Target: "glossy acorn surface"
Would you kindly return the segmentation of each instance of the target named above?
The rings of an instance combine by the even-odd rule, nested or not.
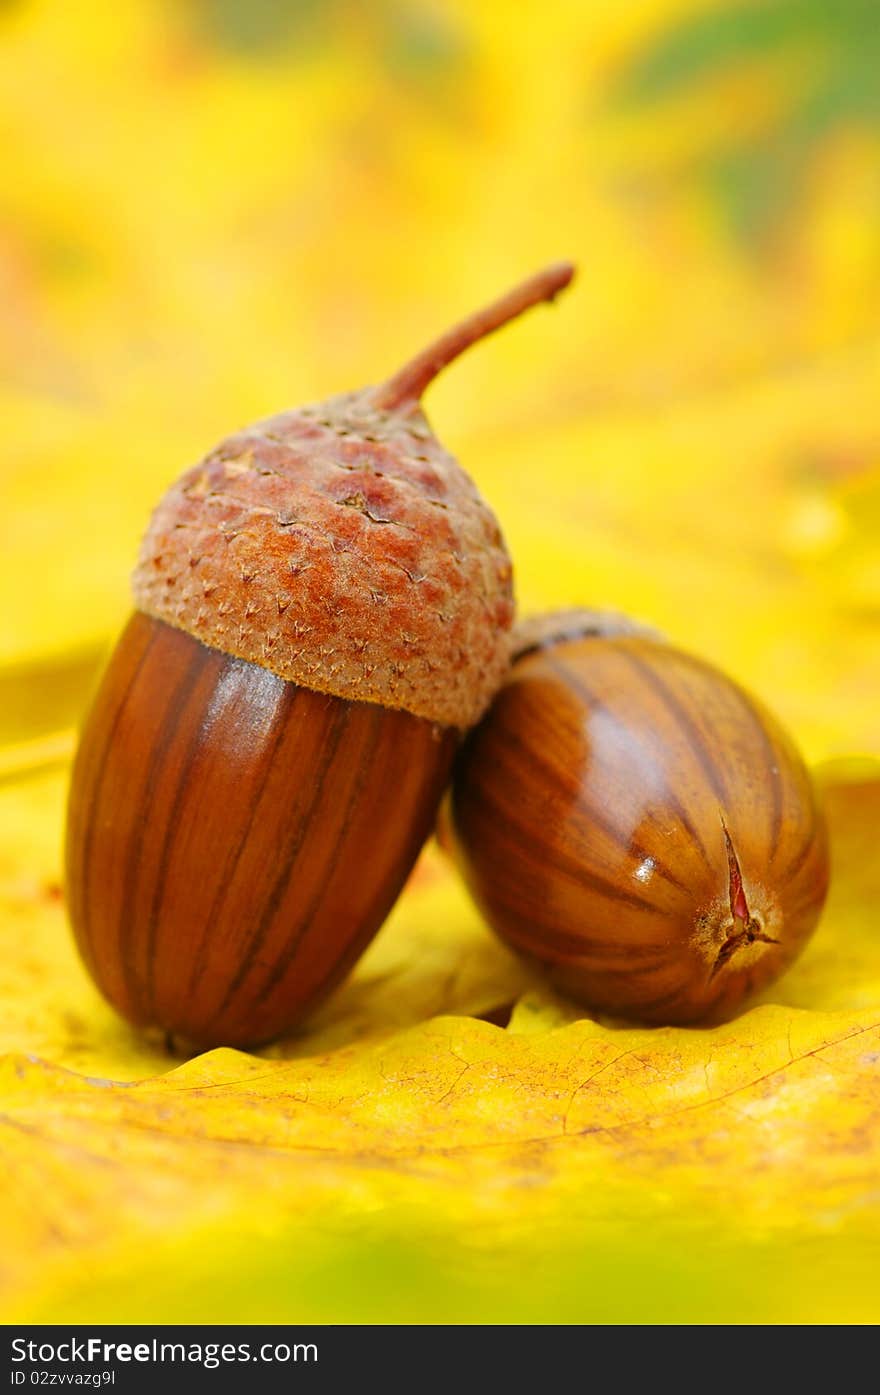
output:
[[[341,979],[383,922],[433,825],[455,747],[488,705],[509,663],[509,631],[513,620],[512,567],[497,521],[468,475],[431,431],[420,398],[437,373],[470,345],[566,287],[574,268],[562,263],[538,273],[442,335],[385,382],[276,415],[231,434],[173,483],[154,508],[132,578],[136,612],[115,650],[84,730],[69,789],[66,897],[75,938],[97,985],[126,1018],[197,1046],[260,1044],[291,1028]]]
[[[553,983],[589,1008],[636,1020],[667,1024],[724,1020],[787,967],[803,947],[819,918],[829,878],[826,830],[809,774],[790,738],[766,709],[715,668],[644,633],[574,634],[570,622],[562,638],[524,648],[484,720],[469,736],[457,760],[445,831],[465,880],[487,920],[510,945],[545,966]]]
[[[312,692],[245,660],[230,657],[151,617],[134,614],[115,651],[80,742],[72,786],[67,851],[70,910],[81,954],[106,997],[134,1024],[157,1024],[188,1041],[252,1044],[272,1038],[323,997],[344,975],[387,915],[430,828],[457,743],[456,733],[404,712]]]

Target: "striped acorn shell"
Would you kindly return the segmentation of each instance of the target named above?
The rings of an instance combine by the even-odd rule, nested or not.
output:
[[[498,697],[459,755],[446,822],[455,857],[488,922],[514,947],[545,966],[555,984],[592,1009],[645,1021],[679,1023],[724,1019],[781,973],[803,948],[820,915],[830,877],[825,824],[806,765],[785,730],[759,702],[717,669],[619,618],[583,612],[528,622],[516,632],[518,656]]]

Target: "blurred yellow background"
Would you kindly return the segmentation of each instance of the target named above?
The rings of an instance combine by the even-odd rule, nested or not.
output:
[[[0,424],[0,932],[0,1075],[14,1139],[0,1271],[17,1316],[56,1320],[359,1320],[858,1321],[876,1318],[878,1118],[869,1032],[877,1033],[877,764],[835,767],[876,777],[837,788],[833,827],[838,867],[832,906],[813,947],[766,1003],[727,1029],[683,1034],[607,1028],[528,991],[527,972],[493,941],[432,851],[362,965],[309,1029],[260,1060],[213,1052],[168,1075],[169,1058],[116,1021],[79,969],[64,921],[58,870],[66,762],[100,661],[129,608],[128,575],[152,503],[183,468],[244,422],[383,377],[442,328],[550,260],[575,259],[580,275],[566,296],[470,352],[429,390],[427,414],[496,509],[515,559],[520,609],[579,603],[627,609],[734,673],[787,719],[812,762],[880,756],[880,9],[874,0],[469,0],[115,0],[8,0],[0,6]],[[577,1102],[584,1136],[556,1137],[559,1101]],[[509,1031],[490,1026],[494,1008],[514,1002]]]
[[[0,649],[4,741],[19,744],[71,726],[81,708],[96,659],[128,610],[127,577],[149,509],[169,480],[243,421],[383,376],[435,332],[548,259],[575,258],[580,278],[554,313],[538,313],[457,363],[429,394],[429,415],[497,509],[515,556],[521,608],[582,602],[629,608],[730,668],[789,718],[813,758],[879,749],[880,431],[875,409],[880,373],[879,13],[866,0],[690,3],[349,3],[345,0],[120,0],[113,7],[18,0],[0,11],[0,90],[5,172],[0,198],[3,549]]]

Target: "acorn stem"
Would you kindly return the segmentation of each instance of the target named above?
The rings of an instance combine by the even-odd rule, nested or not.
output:
[[[396,410],[418,402],[427,387],[439,372],[466,349],[537,304],[554,299],[571,281],[575,270],[571,263],[563,262],[547,267],[449,330],[406,364],[388,380],[374,389],[372,395],[374,405],[383,410]]]

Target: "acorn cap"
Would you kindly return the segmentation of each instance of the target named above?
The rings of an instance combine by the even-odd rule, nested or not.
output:
[[[571,279],[572,267],[551,267],[437,341],[386,383],[273,417],[229,437],[170,488],[152,515],[132,580],[136,606],[214,648],[261,665],[283,678],[315,691],[405,710],[438,724],[465,729],[477,722],[500,684],[509,661],[509,631],[513,621],[512,568],[498,524],[469,477],[434,437],[419,405],[420,395],[439,369],[472,343],[539,300],[551,299]]]
[[[528,616],[517,623],[511,638],[511,661],[515,662],[534,652],[564,643],[592,637],[636,636],[662,642],[663,636],[656,630],[619,612],[585,608],[572,608]]]

